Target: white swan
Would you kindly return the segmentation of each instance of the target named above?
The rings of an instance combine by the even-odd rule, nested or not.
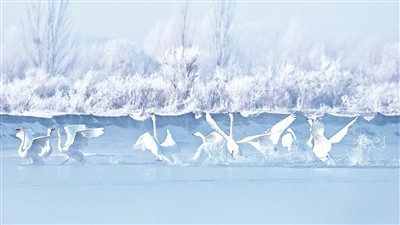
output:
[[[61,145],[61,136],[59,127],[55,127],[54,130],[56,131],[58,138],[58,150],[67,156],[66,160],[62,164],[66,163],[70,158],[74,159],[81,162],[84,162],[84,157],[80,150],[84,149],[88,144],[90,138],[98,137],[104,134],[104,128],[100,127],[101,128],[89,128],[82,124],[77,125],[70,125],[63,127],[67,135],[67,140]]]
[[[51,140],[47,140],[45,145],[42,150],[39,154],[39,156],[43,159],[48,157],[52,152]],[[51,136],[52,131],[56,130],[55,129],[55,127],[53,128],[48,128],[47,132],[47,136]]]
[[[332,148],[332,144],[339,143],[347,133],[350,126],[355,123],[358,117],[356,117],[338,132],[329,139],[327,139],[324,135],[324,126],[322,122],[318,120],[307,119],[307,120],[311,126],[311,133],[313,144],[313,152],[320,160],[324,162],[327,161],[330,152]]]
[[[42,150],[46,144],[46,142],[51,140],[53,138],[49,136],[45,136],[33,137],[25,132],[23,128],[17,128],[19,129],[15,129],[19,132],[15,136],[22,140],[18,150],[18,153],[21,158],[24,158],[31,159],[32,163],[37,164],[43,164],[43,161],[39,154]]]
[[[282,137],[281,144],[282,142],[282,146],[287,148],[289,152],[291,152],[293,144],[297,139],[297,138],[294,132],[291,128],[287,128],[285,133]]]
[[[206,136],[206,137],[201,133],[196,131],[193,135],[198,137],[202,139],[202,144],[198,147],[196,152],[192,159],[194,161],[198,161],[201,157],[202,155],[207,154],[205,162],[212,160],[215,158],[220,158],[220,154],[219,153],[226,151],[224,148],[226,144],[226,142],[222,136],[218,133],[217,132],[213,132]]]
[[[312,130],[313,122],[317,119],[315,118],[307,118],[307,122],[309,123],[310,127],[310,136],[307,141],[306,143],[311,149],[313,146],[313,141]]]
[[[276,146],[278,143],[280,139],[282,132],[286,129],[295,121],[296,117],[294,113],[293,113],[288,116],[274,125],[274,126],[263,133],[262,134],[250,136],[243,139],[237,142],[238,143],[248,143],[265,155],[271,150],[275,150]]]
[[[143,151],[148,150],[152,153],[161,161],[167,161],[168,163],[172,163],[171,159],[170,159],[165,155],[170,152],[177,151],[178,147],[169,130],[167,128],[167,135],[164,141],[160,144],[157,136],[156,119],[155,114],[152,114],[151,119],[152,117],[153,127],[153,135],[152,135],[148,132],[145,133],[140,136],[136,142],[132,147],[136,150],[139,151],[139,150]]]
[[[209,113],[206,113],[206,120],[211,127],[226,140],[227,143],[226,144],[228,150],[230,154],[234,157],[240,156],[241,154],[239,147],[239,146],[233,138],[233,114],[231,113],[228,114],[230,118],[230,134],[229,136],[224,133],[219,127],[215,121]]]

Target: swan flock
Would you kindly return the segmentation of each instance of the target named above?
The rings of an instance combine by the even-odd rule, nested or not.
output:
[[[292,126],[297,116],[293,113],[277,122],[270,128],[261,133],[245,137],[239,140],[234,135],[234,117],[232,113],[228,113],[229,119],[229,133],[225,133],[219,126],[210,113],[206,113],[205,120],[212,130],[210,134],[204,134],[197,130],[193,135],[201,141],[194,154],[191,158],[192,162],[201,160],[208,161],[223,157],[229,159],[236,159],[242,157],[242,149],[243,145],[249,145],[264,156],[275,155],[279,146],[291,153],[298,142],[295,130]],[[55,126],[47,129],[47,133],[42,135],[36,134],[31,129],[17,128],[17,132],[16,137],[22,140],[18,149],[18,155],[22,158],[28,159],[34,164],[43,164],[45,159],[49,157],[54,152],[52,148],[52,142],[56,140],[58,151],[64,155],[65,159],[62,164],[66,163],[71,159],[80,163],[86,162],[84,154],[81,151],[85,149],[89,144],[90,139],[99,137],[104,134],[104,127],[88,127],[83,124],[76,124],[63,127]],[[175,153],[180,152],[180,147],[176,142],[170,130],[166,128],[166,135],[163,141],[159,140],[156,123],[156,115],[151,113],[152,127],[153,131],[144,133],[138,137],[132,148],[137,151],[148,151],[152,153],[158,161],[164,161],[168,163],[172,163],[176,161]],[[340,142],[347,135],[349,128],[356,122],[357,116],[330,138],[325,137],[324,130],[324,125],[321,120],[313,118],[307,118],[310,128],[310,135],[306,143],[317,159],[325,163],[332,158],[330,153],[333,146]],[[202,117],[196,117],[197,120]]]

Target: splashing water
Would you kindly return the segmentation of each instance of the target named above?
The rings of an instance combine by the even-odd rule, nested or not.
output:
[[[385,154],[384,150],[386,146],[386,140],[385,136],[371,136],[364,134],[360,134],[354,141],[355,147],[347,154],[350,166],[363,166],[367,165],[372,162],[378,164],[383,161]]]

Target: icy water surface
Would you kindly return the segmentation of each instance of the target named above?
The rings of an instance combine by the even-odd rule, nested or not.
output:
[[[190,166],[186,167],[161,164],[93,165],[34,166],[5,164],[2,171],[3,211],[2,223],[164,223],[395,223],[399,223],[399,168],[317,168],[249,167],[238,167],[220,166],[204,167]]]

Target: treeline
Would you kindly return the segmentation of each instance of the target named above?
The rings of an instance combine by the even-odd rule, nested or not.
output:
[[[69,1],[30,3],[21,27],[8,32],[1,46],[3,52],[1,106],[1,113],[47,112],[52,113],[94,113],[98,114],[148,112],[178,113],[204,111],[235,111],[294,110],[303,111],[320,109],[343,112],[377,112],[398,114],[400,110],[399,53],[399,43],[383,43],[374,37],[363,40],[336,40],[331,43],[310,43],[302,32],[300,19],[294,18],[288,27],[280,30],[266,26],[234,23],[236,4],[231,1],[215,1],[209,15],[200,21],[193,21],[190,16],[190,4],[186,1],[171,20],[153,27],[142,48],[127,40],[99,40],[80,42],[73,34],[68,11]]]

